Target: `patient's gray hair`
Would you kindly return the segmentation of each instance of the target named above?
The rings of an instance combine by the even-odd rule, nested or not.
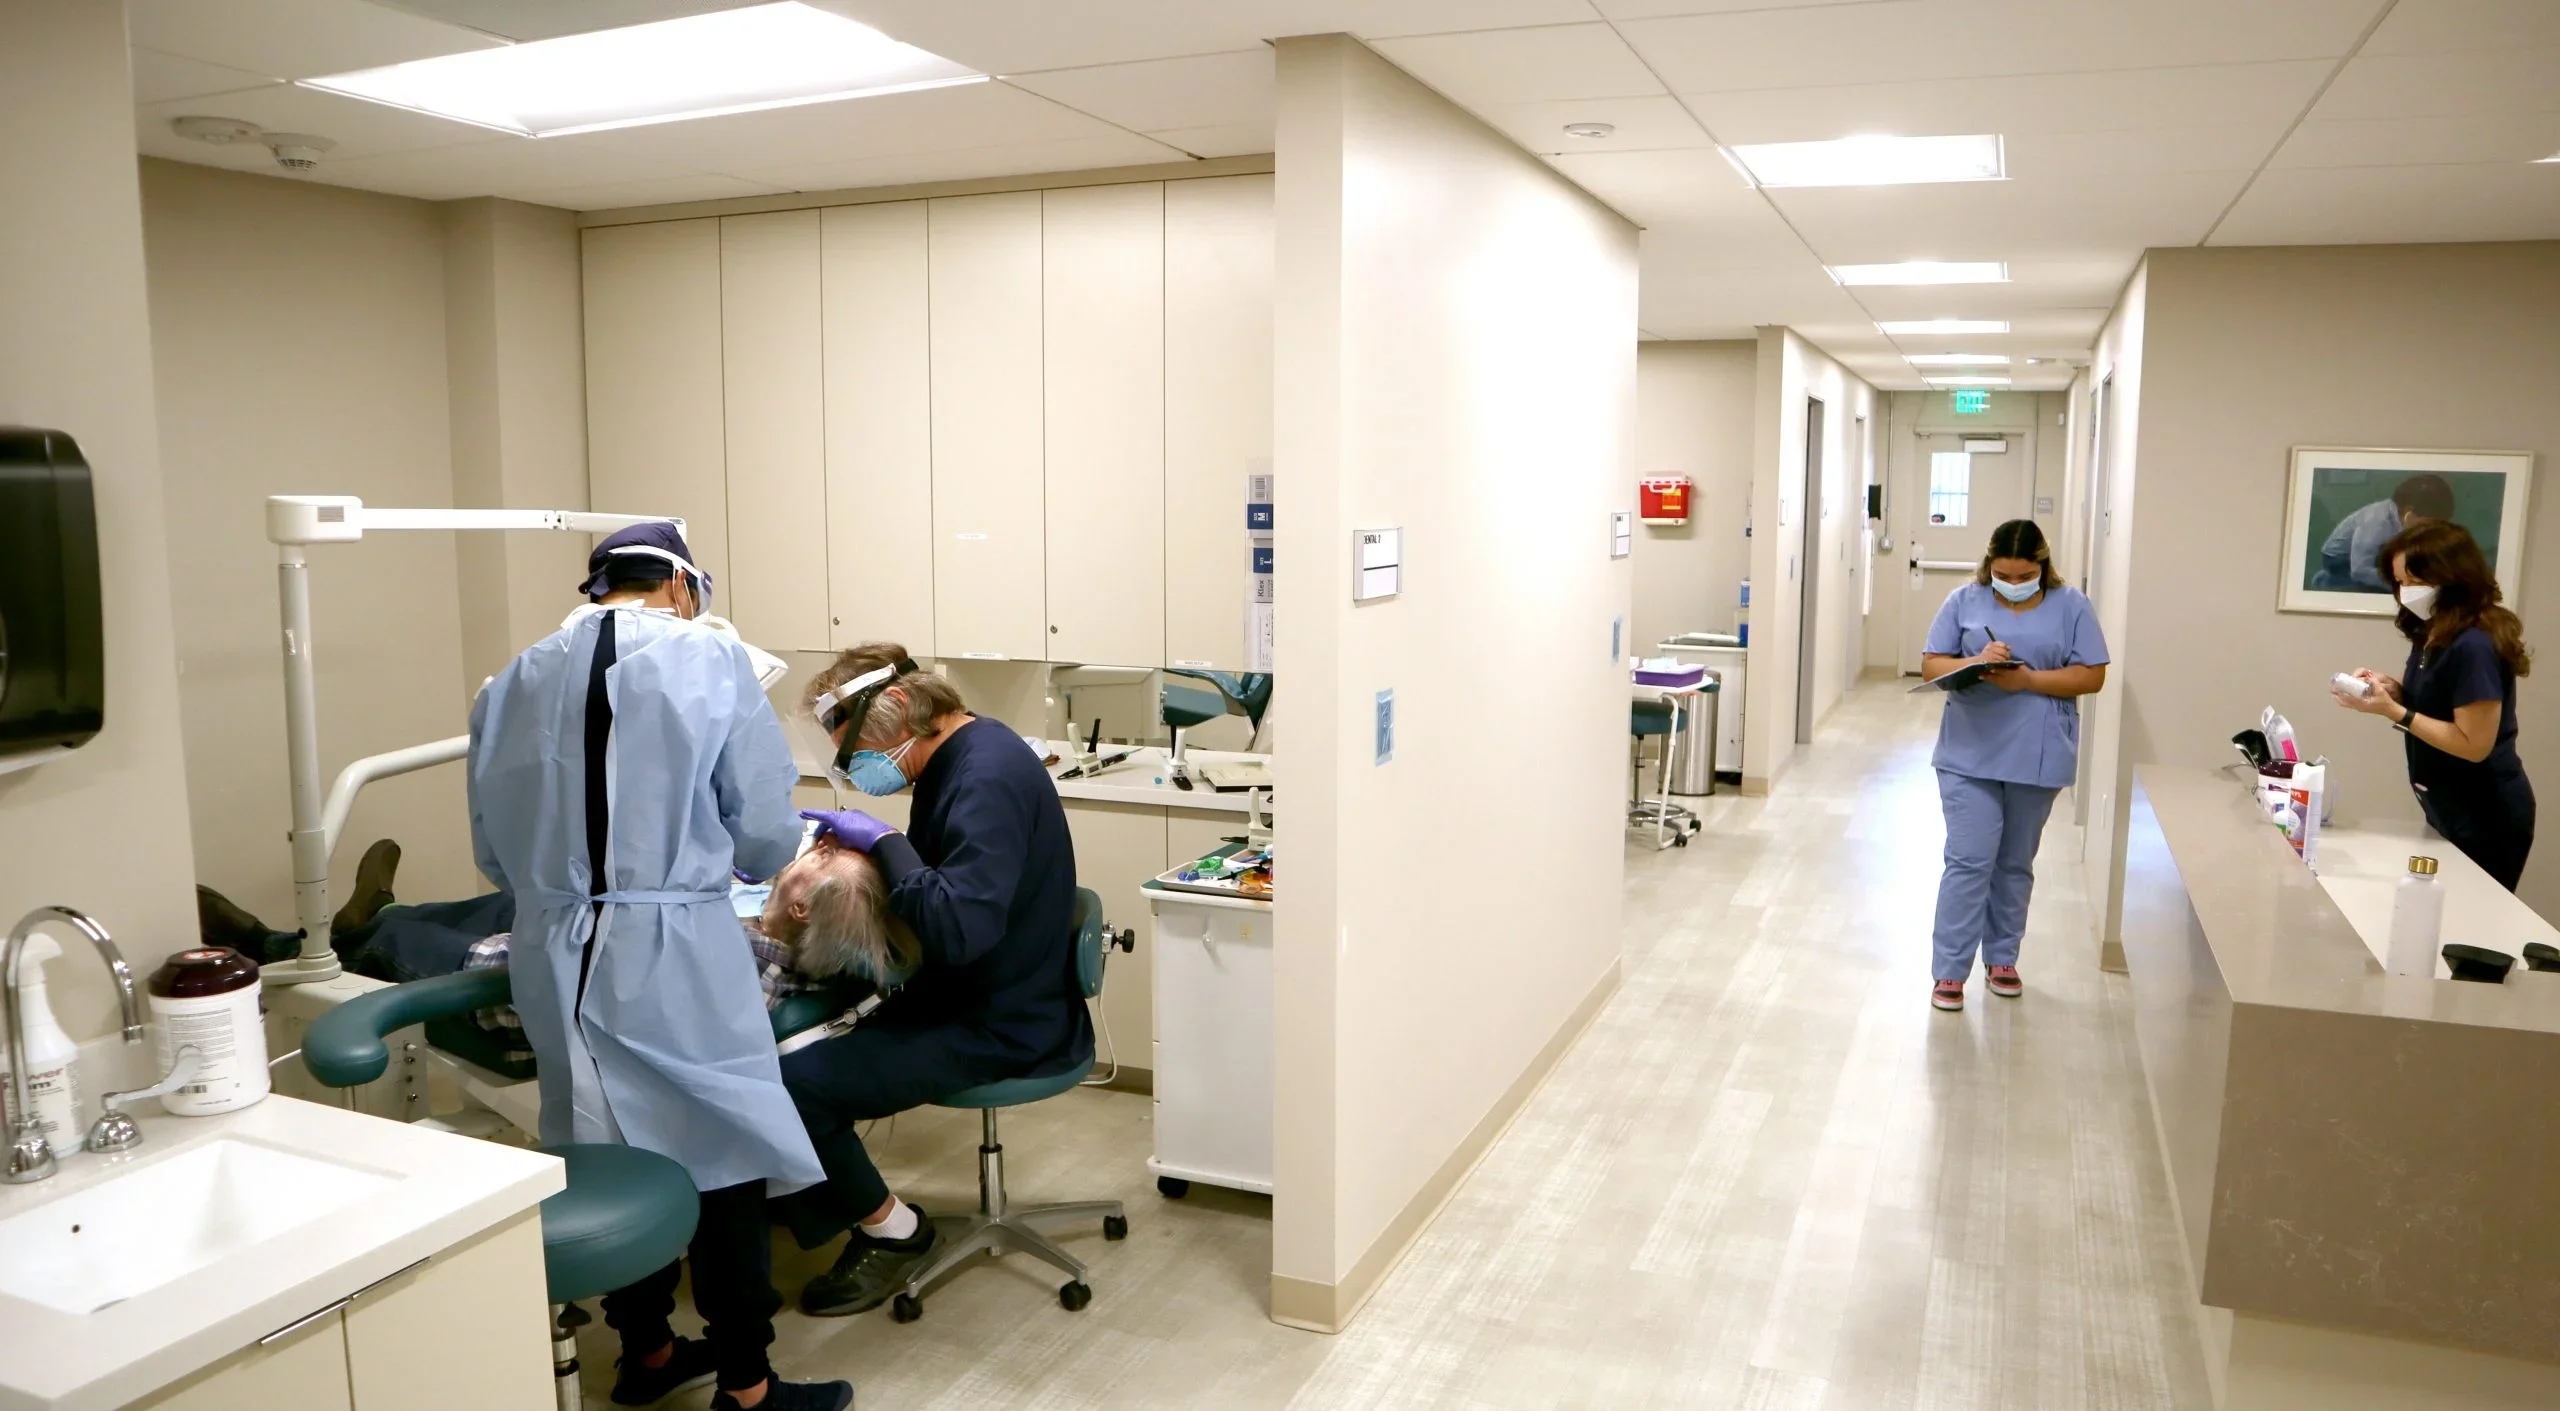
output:
[[[814,979],[849,975],[884,984],[912,969],[920,951],[912,932],[889,910],[887,886],[877,866],[865,858],[857,858],[859,866],[825,869],[801,898],[808,911],[806,923],[795,936],[784,938],[794,948],[794,969]]]

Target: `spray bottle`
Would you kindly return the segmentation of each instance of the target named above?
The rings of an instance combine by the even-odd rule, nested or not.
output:
[[[78,1121],[78,1098],[75,1067],[77,1048],[60,1026],[50,1009],[42,963],[60,956],[59,944],[40,932],[27,937],[20,962],[20,1017],[25,1029],[24,1043],[30,1104],[37,1128],[57,1154],[79,1150],[82,1134]],[[0,1092],[15,1091],[0,1078]]]

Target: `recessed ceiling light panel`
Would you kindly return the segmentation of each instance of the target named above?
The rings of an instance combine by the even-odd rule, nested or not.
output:
[[[1880,321],[1877,326],[1883,333],[1893,336],[1949,336],[1973,334],[1996,334],[2009,332],[2011,326],[2004,320],[1941,318],[1925,320]]]
[[[2008,355],[1995,353],[1930,353],[1909,355],[1905,360],[1915,366],[2007,365],[2012,361]]]
[[[2009,283],[2009,274],[2005,261],[1969,262],[1908,261],[1898,263],[1841,265],[1828,267],[1835,281],[1844,286],[1888,286]]]
[[[1932,376],[1924,379],[1929,385],[1941,387],[1974,386],[1990,387],[2011,385],[2011,378],[2005,375],[1958,375],[1954,376]]]
[[[304,86],[526,136],[556,136],[985,81],[983,74],[886,36],[856,21],[800,3],[775,3],[523,44],[468,52],[304,81]]]
[[[1826,141],[1737,145],[1727,155],[1756,184],[1771,188],[1881,185],[2006,180],[2002,138],[1995,134],[1926,137],[1856,136]]]

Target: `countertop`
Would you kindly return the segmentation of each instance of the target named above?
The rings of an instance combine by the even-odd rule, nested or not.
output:
[[[396,1179],[388,1189],[313,1219],[211,1266],[93,1313],[75,1315],[0,1295],[0,1411],[109,1411],[183,1378],[338,1300],[488,1229],[563,1189],[563,1168],[557,1158],[273,1095],[248,1109],[209,1118],[138,1115],[145,1143],[125,1157],[72,1154],[49,1181],[0,1188],[0,1222],[215,1140],[238,1140],[370,1170]]]
[[[1073,767],[1074,747],[1069,741],[1050,741],[1047,749],[1061,760],[1049,770],[1061,797],[1069,799],[1243,814],[1249,810],[1250,791],[1220,792],[1201,784],[1188,792],[1173,786],[1168,775],[1169,748],[1151,746],[1138,748],[1127,759],[1095,777],[1066,780],[1056,778]],[[1216,751],[1192,748],[1186,757],[1195,764],[1222,762],[1271,762],[1269,754]],[[803,780],[825,783],[826,761],[803,757],[797,760]],[[1116,749],[1106,743],[1099,752],[1108,758]]]
[[[2417,823],[2375,822],[2321,832],[2315,848],[2319,880],[2378,962],[2386,961],[2394,896],[2410,855],[2432,856],[2439,861],[2438,885],[2445,891],[2441,941],[2477,945],[2513,956],[2521,974],[2523,946],[2532,942],[2560,945],[2560,932],[2452,845]],[[2449,969],[2438,957],[2436,976],[2449,979]]]

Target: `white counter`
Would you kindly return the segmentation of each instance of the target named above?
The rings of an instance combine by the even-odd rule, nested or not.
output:
[[[2412,854],[2439,859],[2439,885],[2445,889],[2442,942],[2475,945],[2507,953],[2523,970],[2522,949],[2530,941],[2560,946],[2560,932],[2453,846],[2420,824],[2377,822],[2322,831],[2317,843],[2318,879],[2379,963],[2386,957],[2395,889]],[[2449,968],[2438,958],[2436,976],[2449,979]]]
[[[276,1096],[235,1114],[187,1120],[154,1112],[139,1117],[145,1143],[126,1157],[67,1156],[49,1181],[0,1188],[0,1221],[218,1139],[240,1140],[372,1170],[395,1179],[390,1187],[185,1276],[95,1312],[77,1315],[0,1295],[0,1411],[109,1411],[181,1379],[330,1304],[517,1215],[564,1187],[563,1166],[553,1157]]]
[[[1061,798],[1242,814],[1248,812],[1250,792],[1219,792],[1196,780],[1193,790],[1181,790],[1170,783],[1168,748],[1140,746],[1129,758],[1094,777],[1065,780],[1056,778],[1073,767],[1074,747],[1069,742],[1051,741],[1048,749],[1061,760],[1049,770]],[[1221,762],[1271,762],[1268,754],[1214,751],[1194,748],[1186,753],[1193,765]],[[827,762],[804,757],[796,760],[803,780],[825,783]],[[1107,744],[1099,752],[1107,758],[1117,751]]]

